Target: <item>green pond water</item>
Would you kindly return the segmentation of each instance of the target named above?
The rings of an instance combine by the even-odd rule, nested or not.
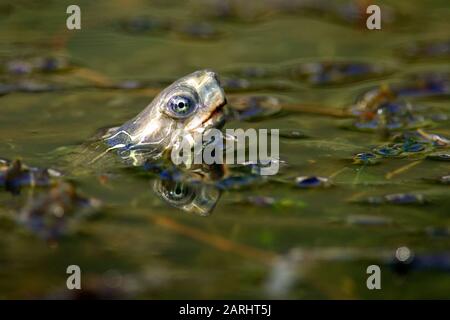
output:
[[[384,84],[401,82],[410,75],[425,72],[449,72],[449,56],[408,58],[399,53],[404,48],[421,41],[447,41],[450,37],[450,8],[447,1],[379,1],[396,13],[391,23],[382,24],[382,30],[372,31],[328,14],[311,12],[276,13],[254,4],[233,19],[210,18],[202,1],[80,1],[82,29],[70,31],[66,29],[66,9],[70,1],[4,1],[0,2],[0,60],[48,55],[66,57],[74,66],[70,71],[20,76],[36,81],[67,85],[73,89],[37,93],[13,92],[0,96],[0,157],[10,159],[21,158],[27,165],[55,168],[65,173],[83,195],[100,199],[104,205],[101,210],[87,217],[69,217],[70,227],[57,241],[46,241],[18,222],[18,212],[33,195],[45,192],[45,188],[23,188],[18,196],[0,188],[0,298],[22,298],[75,297],[66,288],[66,267],[75,263],[81,267],[83,288],[97,297],[191,299],[263,298],[328,299],[450,298],[450,193],[447,185],[433,180],[450,173],[449,162],[410,157],[384,159],[375,166],[352,164],[351,156],[387,142],[379,133],[343,129],[342,125],[347,119],[305,112],[286,112],[254,121],[229,121],[227,128],[276,128],[301,131],[307,137],[300,139],[280,138],[280,158],[288,164],[279,172],[285,183],[272,181],[223,192],[212,214],[206,217],[190,214],[170,206],[154,193],[151,185],[156,177],[121,168],[120,163],[108,169],[108,180],[101,168],[93,168],[91,174],[78,174],[69,168],[65,153],[93,136],[98,129],[123,123],[141,111],[154,98],[155,90],[100,89],[91,84],[129,80],[173,80],[199,69],[208,68],[225,77],[233,68],[247,66],[270,66],[277,68],[290,62],[361,61],[392,66],[392,71],[384,75],[329,85],[311,85],[306,80],[278,79],[292,85],[288,91],[262,86],[258,94],[274,95],[295,105],[314,105],[325,110],[342,110],[349,107],[367,90]],[[159,18],[178,27],[205,20],[219,32],[217,36],[201,40],[184,34],[175,27],[146,32],[130,32],[119,27],[120,20],[143,15]],[[409,102],[427,106],[444,117],[425,131],[450,138],[449,101],[447,97],[404,98]],[[351,200],[397,193],[421,194],[427,201],[424,205],[361,204]],[[419,260],[401,273],[390,263],[398,247],[408,247]],[[328,188],[304,189],[295,187],[295,177],[311,175],[329,177],[334,185]],[[367,290],[367,267],[373,263],[381,268],[381,290]],[[275,205],[260,205],[244,200],[254,196],[278,199]],[[17,76],[3,72],[0,83],[16,82]],[[229,98],[237,94],[224,88]]]

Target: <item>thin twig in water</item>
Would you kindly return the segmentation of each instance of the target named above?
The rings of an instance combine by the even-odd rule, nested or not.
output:
[[[329,176],[330,179],[335,177],[346,170],[350,168],[347,167],[344,167],[342,168],[337,171],[336,171],[330,175]]]
[[[359,178],[361,173],[366,167],[366,165],[365,165],[361,166],[361,167],[357,169],[357,173],[352,183],[353,187],[354,186],[359,182]]]
[[[421,163],[422,161],[423,160],[418,160],[401,167],[393,171],[389,172],[385,175],[385,178],[389,180],[390,179],[399,174],[403,173],[417,165]]]
[[[217,235],[210,234],[196,228],[184,225],[168,217],[152,215],[151,220],[156,224],[171,230],[177,233],[206,244],[226,252],[231,252],[242,256],[260,261],[262,263],[270,265],[277,257],[275,253],[241,244],[232,241]]]
[[[280,107],[284,110],[296,112],[327,116],[335,117],[340,118],[348,118],[352,115],[342,109],[338,109],[326,108],[320,105],[316,105],[310,104],[312,105],[294,104],[284,104]]]
[[[363,192],[358,192],[352,195],[348,198],[345,200],[348,202],[352,202],[365,195],[369,192],[366,191],[361,191]]]
[[[73,69],[72,74],[82,79],[84,79],[92,82],[97,85],[102,86],[108,86],[112,85],[112,81],[106,76],[96,71],[86,68],[78,68],[74,70]]]

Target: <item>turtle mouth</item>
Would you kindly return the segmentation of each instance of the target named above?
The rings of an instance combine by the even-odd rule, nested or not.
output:
[[[223,126],[225,122],[224,110],[223,109],[227,102],[225,98],[209,115],[202,123],[202,127],[206,128],[210,128],[215,127],[213,128],[218,128]]]

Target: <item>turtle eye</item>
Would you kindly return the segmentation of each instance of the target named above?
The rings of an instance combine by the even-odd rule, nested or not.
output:
[[[185,183],[167,180],[165,181],[160,181],[159,184],[160,195],[166,200],[173,205],[184,205],[192,201],[195,196],[194,189],[189,185]]]
[[[190,115],[195,111],[196,105],[194,101],[191,97],[184,95],[179,95],[171,97],[168,103],[168,108],[171,114],[176,117],[179,118],[184,118]]]

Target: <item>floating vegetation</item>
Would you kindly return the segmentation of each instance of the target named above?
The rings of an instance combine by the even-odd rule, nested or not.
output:
[[[122,19],[118,24],[119,28],[126,33],[135,34],[151,34],[172,31],[184,36],[194,39],[200,39],[207,40],[217,38],[221,33],[214,25],[208,22],[204,21],[197,22],[197,21],[187,23],[180,25],[159,18],[147,16],[135,16],[130,18]]]
[[[425,232],[428,236],[433,237],[439,238],[442,237],[450,237],[450,228],[446,227],[436,227],[432,226],[434,227],[427,227],[425,230]]]
[[[409,82],[403,84],[393,85],[392,90],[396,96],[401,98],[410,97],[418,98],[421,97],[445,96],[450,94],[450,75],[446,73],[430,72],[428,73],[423,73],[415,74],[411,76]]]
[[[378,146],[372,149],[371,152],[364,152],[353,156],[353,162],[356,164],[375,164],[379,162],[380,158],[408,158],[417,157],[421,158],[425,157],[432,160],[448,161],[447,158],[450,159],[450,155],[440,152],[435,152],[436,149],[444,148],[449,146],[449,140],[436,134],[430,134],[420,129],[412,132],[405,132],[392,136],[392,142]]]
[[[0,96],[2,96],[13,92],[17,89],[16,88],[14,85],[6,83],[0,83]]]
[[[208,40],[217,38],[222,34],[213,24],[206,22],[192,22],[176,29],[177,32],[181,35],[188,37],[192,39],[204,40]]]
[[[253,175],[260,176],[264,181],[268,177],[274,168],[281,168],[287,166],[287,162],[283,160],[277,158],[265,157],[267,158],[256,160],[251,160],[245,161],[241,163],[231,165],[226,165],[226,170],[232,172],[247,175]]]
[[[21,80],[13,81],[9,83],[0,84],[0,96],[15,92],[32,93],[37,93],[52,92],[64,90],[68,88],[61,85],[51,82],[34,79],[19,79]]]
[[[16,89],[15,91],[21,92],[32,93],[50,92],[65,89],[61,86],[56,84],[46,82],[42,82],[34,80],[25,80],[18,82],[15,87]]]
[[[412,133],[403,133],[403,147],[404,152],[411,153],[421,152],[424,153],[428,153],[437,149],[447,148],[450,146],[450,142],[447,138],[440,136],[436,134],[430,134],[420,129]],[[401,136],[396,136],[398,137],[402,138]],[[394,138],[394,140],[399,138]]]
[[[373,152],[383,157],[395,157],[399,156],[402,152],[402,148],[395,144],[387,144],[389,145],[384,145],[380,147],[377,147],[373,149]]]
[[[447,138],[434,134],[428,133],[421,129],[413,131],[407,131],[394,135],[392,138],[393,141],[402,143],[406,141],[407,142],[414,142],[427,143],[431,145],[436,148],[444,148],[450,145],[449,141]]]
[[[281,104],[280,99],[272,96],[265,96],[250,95],[246,96],[241,96],[233,97],[229,99],[229,105],[233,113],[233,117],[234,119],[243,121],[248,120],[252,120],[269,117],[273,116],[281,111]]]
[[[162,88],[171,83],[167,80],[138,80],[128,79],[130,80],[125,80],[113,83],[107,84],[99,84],[94,87],[98,88],[105,89],[126,90],[147,89],[154,89],[155,94],[159,93]]]
[[[325,86],[345,84],[385,76],[393,72],[394,68],[386,65],[363,62],[333,61],[318,61],[314,62],[287,62],[280,65],[254,65],[238,67],[226,71],[225,73],[238,78],[251,79],[289,79],[306,83],[313,86]]]
[[[250,196],[243,198],[245,199],[236,200],[233,204],[235,203],[240,204],[261,207],[265,207],[277,209],[278,208],[291,208],[295,207],[302,208],[307,205],[302,201],[297,199],[286,198],[282,198],[267,196],[260,196],[256,195],[254,196]]]
[[[144,82],[133,80],[127,80],[108,86],[108,88],[113,89],[122,89],[126,90],[141,89],[146,87],[146,84],[142,83]]]
[[[396,97],[394,93],[389,86],[383,84],[382,86],[372,89],[366,92],[360,97],[358,97],[356,103],[349,107],[349,113],[355,116],[363,116],[367,118],[373,117],[376,113],[377,108],[384,103],[395,101]]]
[[[375,205],[387,204],[402,205],[420,205],[428,203],[422,194],[402,193],[396,194],[390,194],[382,196],[372,196],[358,202],[365,203]]]
[[[389,195],[384,196],[384,198],[388,203],[393,204],[422,204],[426,202],[422,194],[391,194]]]
[[[450,175],[446,175],[444,176],[443,176],[439,178],[439,182],[443,184],[450,184]]]
[[[435,41],[422,41],[411,44],[399,51],[402,57],[413,60],[432,59],[445,59],[450,58],[450,41],[448,38],[447,40]]]
[[[88,214],[93,212],[100,208],[101,204],[99,200],[84,197],[78,193],[74,186],[68,183],[59,183],[46,192],[30,199],[29,203],[21,210],[19,215],[20,221],[23,224],[34,233],[43,238],[52,241],[56,240],[67,232],[74,218],[79,216]]]
[[[118,24],[120,29],[128,33],[135,34],[149,33],[156,32],[160,32],[169,30],[171,28],[171,24],[167,21],[163,20],[159,18],[147,16],[135,16],[130,18],[122,19]]]
[[[450,161],[450,153],[437,152],[435,153],[434,153],[427,155],[427,159],[439,161]]]
[[[347,128],[365,131],[378,131],[384,129],[384,130],[393,131],[413,129],[425,127],[432,125],[433,121],[420,114],[422,108],[417,108],[408,103],[400,102],[388,102],[380,103],[374,111],[360,112],[357,119],[352,122],[351,125],[346,125]]]
[[[246,79],[233,77],[234,78],[221,78],[221,83],[224,89],[233,91],[237,91],[246,90],[250,89],[250,81]]]
[[[313,188],[325,188],[331,186],[331,182],[328,178],[316,176],[299,176],[301,177],[297,177],[295,182],[297,187],[306,189]]]
[[[436,134],[429,134],[422,130],[417,130],[416,133],[422,140],[423,141],[428,141],[432,143],[434,147],[446,147],[450,146],[450,140],[444,137],[440,136]]]
[[[323,0],[281,0],[249,1],[245,2],[233,0],[224,0],[204,1],[198,1],[198,10],[201,16],[213,19],[218,19],[233,22],[250,22],[254,23],[266,20],[276,14],[296,14],[323,18],[332,22],[360,27],[366,27],[367,12],[366,14],[367,3],[357,1],[349,1],[336,3]],[[383,24],[391,24],[394,20],[394,10],[390,7],[383,5],[381,9],[383,13],[382,18]]]
[[[270,3],[263,1],[245,1],[245,2],[234,0],[197,0],[198,4],[196,8],[202,16],[216,20],[217,19],[233,22],[240,22],[251,23],[258,22],[262,20],[271,13]]]
[[[428,142],[417,141],[413,139],[408,139],[401,143],[387,144],[376,148],[372,151],[377,154],[386,158],[391,157],[407,157],[418,154],[423,154],[432,151],[433,149],[432,145]]]
[[[404,153],[414,153],[423,151],[427,148],[423,145],[425,144],[418,143],[414,141],[406,141],[401,147]],[[395,149],[395,144],[394,147]]]
[[[26,61],[18,60],[13,60],[6,62],[3,68],[3,71],[12,75],[20,75],[29,74],[31,73],[33,69],[31,63]]]
[[[450,254],[446,253],[424,254],[411,254],[409,258],[405,260],[400,259],[396,257],[390,262],[390,266],[399,274],[405,274],[409,272],[416,271],[433,271],[450,272]]]
[[[363,152],[365,153],[359,153],[353,156],[353,163],[356,164],[371,165],[378,164],[380,160],[380,157],[373,153],[367,152]]]
[[[362,80],[384,76],[392,72],[393,71],[385,66],[363,62],[326,61],[322,62],[300,63],[288,65],[283,68],[288,77],[297,80],[305,81],[311,85],[318,86],[334,85],[350,83]]]
[[[20,59],[13,59],[7,60],[0,65],[0,69],[2,72],[12,76],[18,76],[29,75],[33,73],[52,73],[66,71],[73,67],[67,58],[63,57],[47,56],[39,56],[35,57]]]
[[[279,73],[277,66],[255,65],[247,65],[245,66],[235,67],[227,70],[226,69],[224,73],[231,76],[240,78],[259,79],[264,79],[276,77]]]
[[[386,218],[377,216],[361,215],[350,215],[352,216],[348,216],[347,221],[349,224],[363,226],[385,226],[390,224],[391,220]]]
[[[324,0],[269,0],[268,3],[276,10],[281,13],[294,14],[292,13],[316,16],[327,19],[333,22],[348,24],[362,28],[366,26],[367,12],[366,14],[367,3],[359,1],[331,2]],[[381,11],[383,12],[382,19],[382,24],[389,24],[393,23],[395,16],[394,10],[388,6],[381,6]]]
[[[10,192],[16,194],[20,192],[21,188],[26,187],[46,187],[51,185],[55,182],[55,178],[62,177],[61,173],[53,169],[47,169],[31,167],[24,164],[19,160],[9,161],[4,159],[0,159],[0,187],[1,187]]]
[[[235,77],[221,77],[221,84],[226,92],[240,92],[259,91],[268,90],[281,91],[294,90],[298,88],[296,85],[291,82],[285,80],[279,79],[267,79],[262,80],[258,79],[250,79]]]
[[[258,196],[250,196],[246,198],[246,199],[249,204],[262,207],[269,207],[275,205],[275,204],[277,201],[274,197]]]
[[[447,74],[435,73],[430,73],[426,74],[420,74],[413,76],[410,80],[394,85],[383,85],[368,91],[358,98],[356,103],[349,109],[350,113],[356,116],[361,116],[367,118],[374,117],[380,108],[384,109],[384,113],[393,114],[402,114],[414,112],[414,108],[408,105],[403,104],[397,99],[404,98],[414,98],[446,95],[450,94],[449,76]]]
[[[34,59],[34,67],[38,72],[42,72],[46,73],[55,72],[67,71],[69,68],[73,67],[67,58],[61,57],[39,57]]]
[[[261,184],[265,181],[264,177],[257,174],[248,174],[244,175],[233,175],[225,178],[217,182],[216,185],[220,190],[236,190],[253,186]]]
[[[303,132],[299,130],[293,129],[279,129],[279,137],[287,139],[292,139],[292,140],[308,138],[309,136]]]

